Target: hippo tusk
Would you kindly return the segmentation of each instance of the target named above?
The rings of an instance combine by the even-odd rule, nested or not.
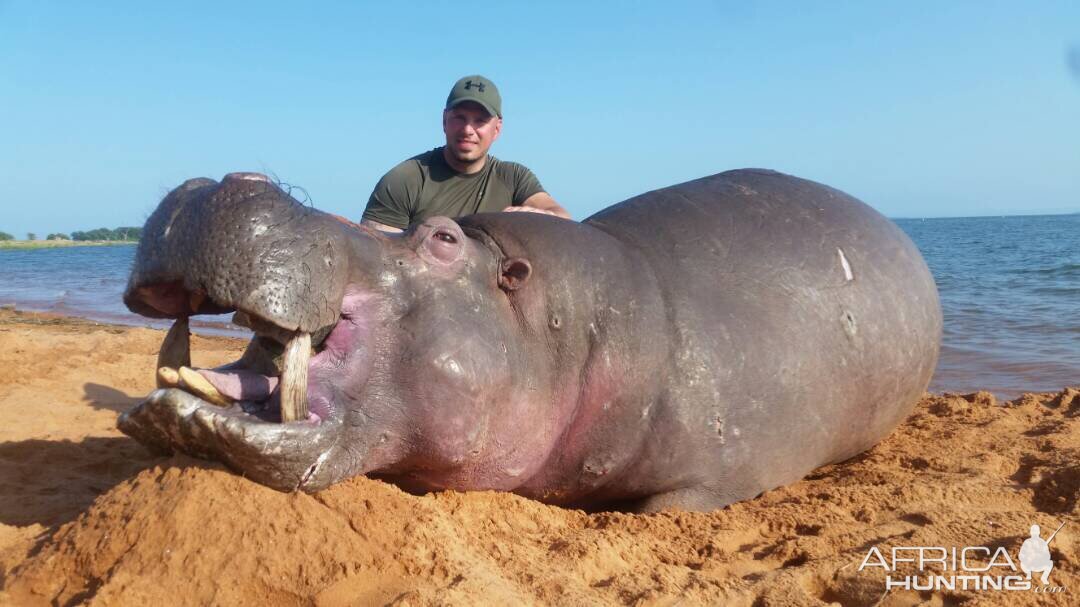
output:
[[[281,398],[281,414],[282,422],[287,422],[308,419],[307,388],[308,365],[311,354],[311,334],[306,332],[301,332],[292,337],[286,346],[283,360],[280,390]]]
[[[231,406],[232,400],[222,394],[206,379],[196,371],[188,367],[184,366],[179,368],[178,373],[182,387],[186,389],[190,392],[206,401],[219,406],[226,407]]]
[[[179,317],[174,323],[168,332],[159,350],[157,365],[159,369],[165,367],[172,369],[191,365],[190,348],[190,334],[188,317]],[[173,387],[161,384],[161,377],[159,372],[158,383],[158,388]]]
[[[163,366],[158,369],[157,374],[157,384],[159,388],[172,388],[180,386],[180,379],[178,371],[174,368]]]

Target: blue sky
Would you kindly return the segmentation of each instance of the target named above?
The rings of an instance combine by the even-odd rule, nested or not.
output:
[[[823,182],[859,197],[891,217],[950,216],[1080,211],[1080,75],[1069,70],[1080,50],[1080,2],[826,2],[310,3],[66,3],[0,1],[0,229],[16,235],[141,224],[163,194],[189,177],[262,170],[307,190],[315,207],[358,219],[378,177],[400,160],[441,144],[440,113],[448,88],[458,76],[481,72],[499,84],[504,100],[505,128],[492,153],[530,166],[548,190],[578,219],[635,194],[733,168],[763,166]]]

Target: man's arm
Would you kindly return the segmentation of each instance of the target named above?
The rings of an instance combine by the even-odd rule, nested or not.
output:
[[[415,159],[409,159],[394,167],[381,178],[370,196],[362,217],[361,223],[387,232],[399,232],[408,227],[413,215],[413,210],[420,196],[422,180],[418,164]]]
[[[512,182],[512,205],[502,210],[509,212],[534,212],[552,215],[568,219],[572,219],[569,213],[560,205],[545,191],[533,172],[522,164],[511,162],[503,162],[498,165],[504,175],[508,175],[507,181]]]
[[[363,220],[358,224],[342,216],[334,214],[330,214],[333,218],[353,227],[358,227],[359,225],[363,225],[390,233],[399,233],[404,231],[401,229],[371,220]]]
[[[571,216],[566,209],[559,204],[546,192],[541,191],[533,194],[523,201],[520,206],[512,206],[502,209],[506,212],[535,212],[548,214],[572,220]]]
[[[389,233],[400,233],[404,231],[399,228],[387,225],[371,219],[362,219],[361,224]]]

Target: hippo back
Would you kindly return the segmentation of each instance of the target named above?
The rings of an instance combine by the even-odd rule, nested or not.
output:
[[[818,465],[847,458],[873,445],[908,414],[929,383],[938,356],[942,321],[935,283],[917,248],[897,226],[862,202],[832,188],[772,171],[750,169],[726,172],[637,196],[597,213],[584,221],[638,251],[659,285],[668,310],[676,355],[670,394],[685,426],[714,429],[720,436],[719,466],[740,471],[737,484],[760,490],[793,481]]]

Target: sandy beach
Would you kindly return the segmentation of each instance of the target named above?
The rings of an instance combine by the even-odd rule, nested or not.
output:
[[[0,604],[191,605],[454,605],[503,604],[920,605],[1074,604],[1080,589],[1080,393],[1074,387],[1000,403],[988,393],[925,396],[909,419],[877,447],[851,460],[819,469],[802,481],[712,513],[594,514],[548,506],[509,494],[447,492],[414,497],[380,481],[356,478],[315,495],[278,493],[234,475],[220,466],[184,457],[156,457],[115,429],[115,418],[153,389],[155,358],[164,332],[0,309],[0,408],[5,420],[0,429]],[[886,589],[882,567],[860,567],[872,547],[922,546],[1003,548],[1014,560],[1033,522],[1050,531],[1065,523],[1049,547],[1055,563],[1049,582],[1064,592]],[[195,365],[209,367],[236,359],[244,344],[237,339],[195,337],[191,348]]]

